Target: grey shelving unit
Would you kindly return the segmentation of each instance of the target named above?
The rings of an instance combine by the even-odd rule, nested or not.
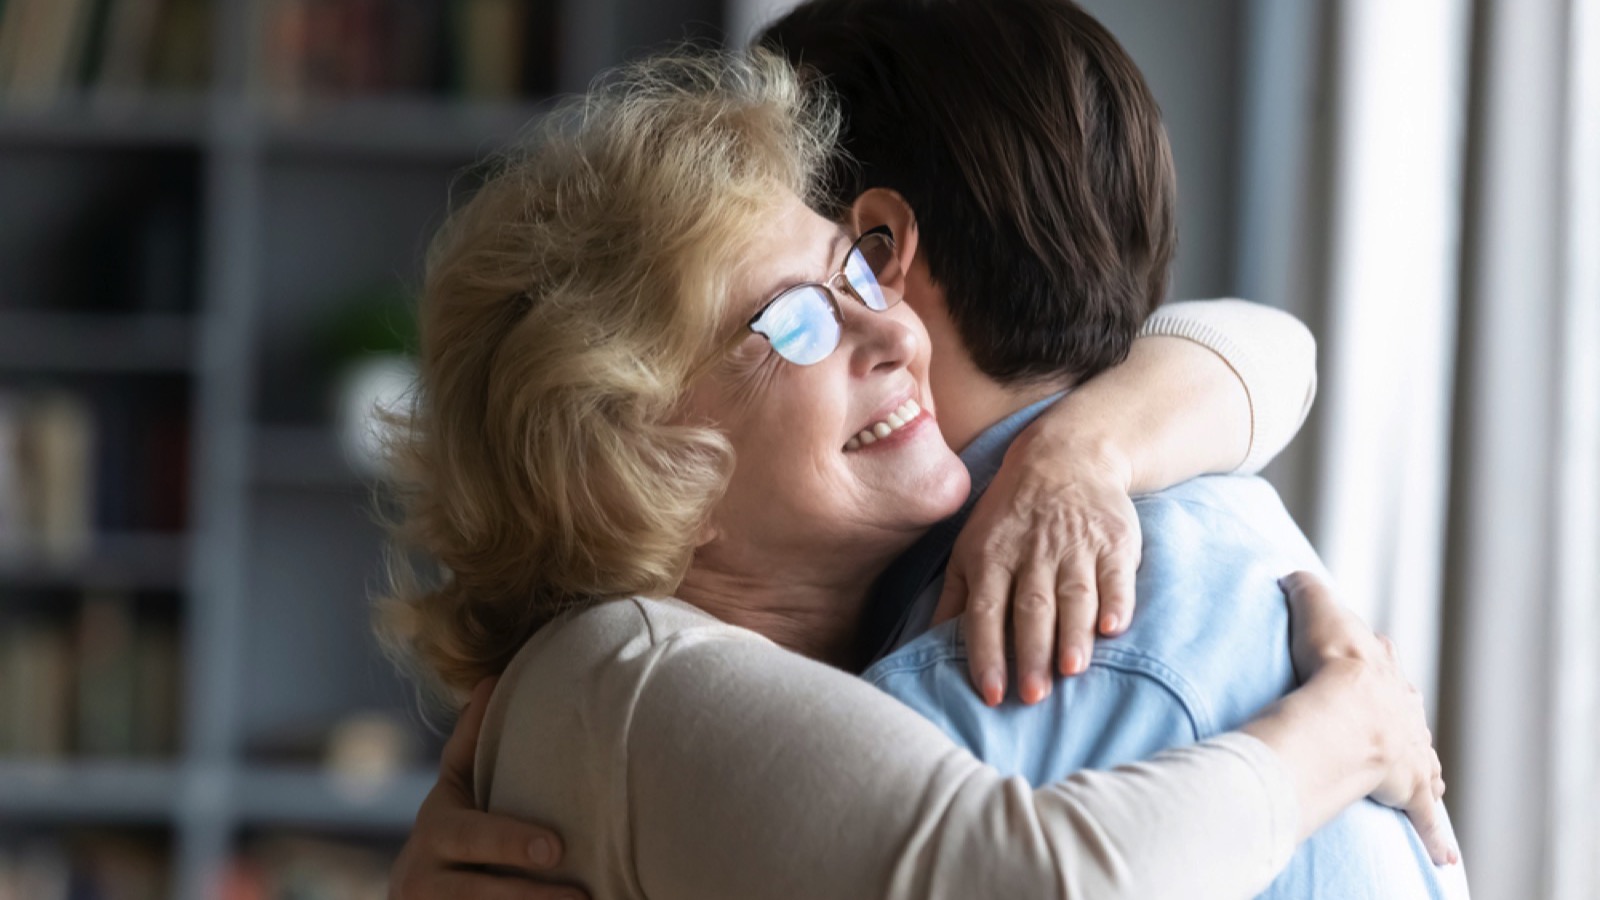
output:
[[[380,532],[369,516],[369,485],[346,467],[304,366],[306,331],[330,296],[377,281],[416,283],[427,238],[444,217],[453,180],[522,131],[549,98],[495,106],[428,97],[369,98],[303,105],[284,115],[261,89],[257,64],[260,10],[255,0],[213,0],[211,85],[200,94],[138,96],[111,105],[86,96],[30,111],[0,106],[0,182],[21,159],[68,180],[130,154],[168,155],[194,167],[199,209],[197,308],[191,313],[83,314],[7,303],[0,285],[0,377],[47,383],[56,378],[174,375],[191,385],[189,507],[185,532],[102,535],[84,564],[0,564],[0,588],[109,585],[172,592],[179,597],[185,680],[180,752],[168,762],[0,760],[0,828],[153,826],[171,830],[175,897],[207,899],[242,834],[270,829],[388,835],[398,841],[434,777],[426,766],[381,782],[342,780],[311,765],[272,762],[271,738],[287,731],[317,731],[356,709],[389,710],[414,722],[426,761],[438,745],[419,721],[412,692],[380,657],[369,629],[367,598],[379,570]],[[560,69],[562,91],[580,89],[599,71],[633,52],[683,37],[715,37],[723,20],[722,0],[563,0]]]

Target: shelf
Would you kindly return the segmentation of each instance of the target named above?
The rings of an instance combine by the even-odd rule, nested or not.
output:
[[[433,771],[414,771],[387,777],[340,776],[313,769],[257,767],[242,772],[237,781],[236,812],[242,824],[396,831],[409,830],[420,804],[437,779]]]
[[[312,426],[267,426],[256,429],[252,448],[254,481],[260,487],[306,490],[359,491],[367,489],[371,483],[355,471],[347,461],[331,428]]]
[[[66,146],[111,149],[134,147],[170,147],[195,149],[203,142],[207,130],[203,95],[157,95],[123,96],[78,94],[70,96],[43,107],[0,104],[0,145]]]
[[[25,588],[44,589],[100,587],[136,590],[180,590],[184,586],[187,542],[181,534],[155,533],[125,533],[97,535],[85,553],[62,559],[45,559],[13,554],[0,555],[0,588]]]
[[[513,140],[550,107],[548,103],[485,103],[423,97],[388,97],[309,101],[264,112],[264,143],[271,153],[293,157],[355,157],[363,159],[458,163],[478,160]]]
[[[91,373],[164,373],[188,371],[195,358],[194,317],[176,314],[117,314],[29,312],[0,312],[0,371]]]
[[[135,761],[38,761],[0,760],[0,822],[11,820],[102,823],[107,822],[164,823],[174,819],[181,778],[172,764]]]

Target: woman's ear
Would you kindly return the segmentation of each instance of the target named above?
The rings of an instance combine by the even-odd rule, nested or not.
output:
[[[917,251],[918,237],[916,216],[908,202],[896,191],[885,188],[872,188],[861,194],[852,204],[847,215],[847,223],[857,236],[877,227],[887,226],[894,238],[896,251],[901,263],[897,270],[902,273],[908,271]],[[899,290],[903,289],[903,284],[885,284],[884,286]]]

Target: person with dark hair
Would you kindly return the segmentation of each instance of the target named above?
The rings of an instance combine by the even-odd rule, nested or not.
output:
[[[1017,434],[1073,386],[1117,363],[1163,295],[1175,243],[1175,173],[1159,110],[1138,69],[1109,32],[1077,4],[1060,0],[810,0],[771,25],[757,40],[824,84],[846,112],[830,180],[835,214],[868,228],[886,219],[919,231],[926,277],[909,279],[906,298],[936,336],[932,378],[991,383],[995,392],[967,422],[945,422],[980,494]],[[1287,623],[1276,580],[1291,569],[1323,570],[1321,562],[1270,486],[1257,477],[1203,477],[1137,500],[1144,545],[1136,592],[1141,611],[1127,631],[1095,648],[1082,675],[1055,689],[1026,669],[1048,651],[1016,641],[1023,696],[1048,694],[1039,705],[999,705],[1006,660],[992,651],[1008,605],[982,572],[967,574],[955,562],[940,583],[963,514],[928,534],[880,580],[875,625],[885,642],[864,678],[911,706],[998,770],[1039,785],[1084,769],[1105,769],[1233,729],[1295,686]],[[1465,897],[1462,868],[1435,866],[1423,841],[1399,812],[1370,801],[1351,807],[1302,845],[1264,897]],[[969,676],[984,698],[962,702],[959,682]]]
[[[1139,501],[1145,540],[1138,581],[1141,615],[1131,623],[1131,600],[1116,602],[1134,571],[1126,556],[1099,556],[1103,572],[1029,546],[1030,539],[996,542],[1006,524],[1059,515],[999,466],[1009,446],[1099,449],[1068,429],[1098,415],[1092,404],[1122,394],[1072,390],[1092,378],[1101,385],[1139,370],[1135,336],[1194,341],[1219,353],[1246,386],[1248,427],[1253,436],[1293,432],[1309,407],[1310,389],[1286,403],[1249,390],[1264,374],[1310,365],[1314,346],[1296,323],[1281,340],[1243,350],[1225,338],[1262,309],[1225,301],[1159,311],[1174,246],[1174,173],[1158,110],[1136,68],[1106,31],[1073,4],[1050,0],[813,0],[772,26],[760,40],[827,85],[845,114],[839,153],[829,158],[823,208],[853,232],[915,236],[915,250],[900,281],[907,302],[926,323],[933,349],[929,380],[939,403],[939,426],[972,475],[973,497],[952,519],[934,528],[881,577],[864,631],[868,680],[916,710],[1001,773],[1048,785],[1080,769],[1116,766],[1234,730],[1294,685],[1279,575],[1320,564],[1264,483],[1239,478],[1196,481]],[[1449,842],[1429,832],[1426,849],[1399,814],[1373,804],[1354,806],[1310,842],[1273,889],[1277,896],[1424,896],[1426,853]],[[1008,619],[1015,624],[1019,703],[1003,703],[1007,676],[1001,651]],[[1254,472],[1283,444],[1275,439],[1248,443],[1236,471]],[[1195,473],[1148,466],[1122,483],[1158,487]],[[525,863],[525,855],[458,851],[444,862]],[[1154,431],[1177,445],[1216,424],[1201,420]],[[978,547],[963,555],[956,536],[967,519],[984,524]],[[464,812],[458,802],[425,809],[418,826]],[[406,874],[432,863],[402,856],[399,897],[414,883]],[[969,668],[982,697],[956,688]],[[1331,865],[1344,871],[1336,882],[1310,878]],[[1052,660],[1073,679],[1057,682],[1047,676]],[[506,831],[553,845],[550,833]],[[929,629],[965,606],[961,620]],[[1112,639],[1089,646],[1094,627]],[[992,477],[1012,484],[985,492]]]
[[[1003,399],[978,409],[972,442],[955,437],[978,493],[1017,433],[1073,385],[1121,361],[1144,318],[1162,300],[1174,245],[1176,180],[1158,106],[1133,61],[1093,16],[1067,0],[810,0],[768,28],[757,41],[826,85],[846,112],[831,179],[838,214],[868,228],[884,217],[915,224],[925,252],[925,280],[907,284],[906,297],[934,335],[933,381],[953,363],[962,380],[988,380]],[[1142,610],[1129,630],[1093,651],[1085,671],[1037,705],[997,705],[997,685],[1005,685],[1005,660],[972,634],[1002,633],[1005,601],[955,567],[938,583],[955,540],[951,528],[934,528],[880,580],[880,661],[863,676],[934,722],[989,764],[1040,785],[1078,770],[1112,767],[1234,728],[1294,686],[1285,613],[1276,580],[1291,569],[1323,570],[1321,562],[1266,481],[1236,476],[1199,478],[1137,501],[1145,540],[1136,593]],[[1465,897],[1461,866],[1439,869],[1403,815],[1369,800],[1347,810],[1301,847],[1265,897]],[[962,702],[958,683],[967,673],[988,703]],[[964,607],[966,620],[929,629]]]
[[[1160,111],[1137,68],[1110,33],[1078,5],[1060,0],[818,0],[801,5],[768,27],[756,41],[824,82],[844,110],[840,146],[827,177],[831,217],[843,219],[869,189],[892,190],[913,210],[925,250],[921,258],[974,367],[986,378],[1007,387],[1082,382],[1124,360],[1137,332],[1164,297],[1176,244],[1176,174]]]

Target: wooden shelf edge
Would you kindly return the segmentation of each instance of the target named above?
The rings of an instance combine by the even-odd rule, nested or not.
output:
[[[207,131],[205,93],[175,94],[148,93],[121,95],[72,92],[42,104],[0,103],[0,145],[79,146],[112,149],[143,146],[197,149],[205,142]]]
[[[0,311],[0,371],[97,373],[182,373],[194,368],[196,323],[192,315],[172,313],[76,313]]]
[[[111,822],[168,823],[176,819],[181,773],[172,763],[133,761],[25,760],[0,760],[0,821]]]
[[[401,831],[409,829],[422,801],[437,779],[433,771],[414,770],[383,777],[344,776],[310,768],[251,766],[242,771],[237,780],[235,810],[241,825]]]
[[[88,547],[80,554],[54,559],[14,553],[0,554],[0,585],[9,588],[109,588],[135,590],[180,590],[184,587],[189,539],[181,533],[149,532],[102,533],[91,537]]]

